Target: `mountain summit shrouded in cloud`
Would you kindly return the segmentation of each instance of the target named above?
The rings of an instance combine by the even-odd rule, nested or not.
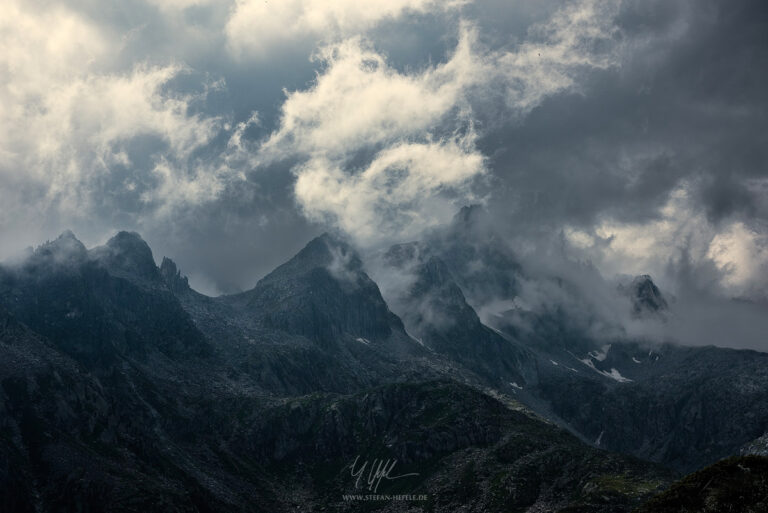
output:
[[[293,512],[297,511],[492,512],[766,511],[768,416],[768,6],[764,0],[356,0],[0,0],[0,512]]]
[[[765,72],[768,62],[765,26],[768,11],[761,1],[716,2],[611,0],[583,0],[499,2],[400,0],[376,6],[354,2],[288,1],[132,0],[127,4],[7,0],[0,11],[0,258],[12,258],[25,248],[71,227],[90,245],[120,229],[139,231],[161,252],[175,255],[195,286],[213,294],[245,290],[300,247],[303,240],[327,230],[343,232],[364,254],[444,228],[461,205],[483,203],[490,213],[490,222],[520,253],[554,274],[567,271],[573,262],[588,262],[608,280],[648,273],[676,298],[699,298],[730,313],[734,297],[758,306],[766,301],[768,261]],[[735,312],[719,322],[739,324]]]
[[[300,251],[245,292],[214,297],[197,293],[173,261],[165,257],[158,268],[151,247],[136,232],[118,232],[105,245],[88,248],[69,231],[0,269],[0,430],[10,435],[0,437],[0,504],[5,512],[67,509],[97,511],[288,511],[330,508],[356,512],[362,499],[375,511],[389,511],[401,501],[447,513],[473,503],[473,511],[531,510],[619,513],[671,499],[695,502],[698,496],[679,495],[680,487],[704,474],[721,504],[742,505],[764,500],[762,480],[718,470],[723,467],[760,468],[768,419],[768,353],[715,347],[690,347],[606,327],[591,295],[603,294],[597,281],[588,289],[578,276],[547,277],[533,273],[488,229],[483,239],[472,237],[466,228],[484,219],[476,208],[462,210],[449,227],[420,241],[397,244],[386,250],[373,280],[360,254],[341,238],[326,233],[311,240]],[[637,316],[637,307],[662,310],[663,293],[648,276],[639,276],[626,289],[612,289],[627,320]],[[352,472],[361,457],[384,459],[404,473],[379,480],[383,499],[348,498],[369,493]],[[516,299],[480,318],[473,304],[510,294]],[[527,288],[561,291],[561,304],[536,304]],[[673,486],[674,478],[718,462]],[[739,496],[723,495],[715,490],[736,488]],[[673,318],[676,306],[672,301],[663,308]]]

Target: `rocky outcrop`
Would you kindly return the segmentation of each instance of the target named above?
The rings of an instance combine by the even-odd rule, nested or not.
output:
[[[138,233],[121,231],[109,240],[106,245],[95,248],[89,252],[89,256],[106,268],[111,275],[120,277],[143,284],[154,284],[160,282],[160,274],[153,257],[152,252],[148,245]]]
[[[164,256],[159,270],[162,278],[168,287],[173,293],[178,295],[187,293],[191,290],[189,285],[188,278],[182,275],[178,269],[174,261]]]
[[[686,477],[673,485],[666,491],[654,498],[638,509],[636,513],[673,513],[686,512],[709,513],[733,512],[746,513],[760,513],[768,510],[768,458],[755,456],[745,456],[726,459]]]

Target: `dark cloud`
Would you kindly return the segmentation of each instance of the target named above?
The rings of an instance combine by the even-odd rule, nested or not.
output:
[[[591,225],[599,215],[609,214],[625,221],[639,221],[655,215],[669,193],[685,179],[690,179],[699,190],[700,207],[716,220],[731,214],[755,215],[754,196],[744,181],[768,176],[766,96],[761,85],[768,67],[767,10],[763,2],[696,3],[695,7],[684,2],[627,2],[619,18],[626,40],[622,67],[592,75],[581,95],[571,95],[550,99],[534,111],[522,125],[507,128],[487,138],[484,149],[493,155],[494,168],[505,189],[519,197],[518,214],[524,219],[550,220],[555,224],[568,222]],[[499,203],[509,203],[504,192],[493,199]]]
[[[760,241],[768,221],[768,95],[764,92],[768,69],[768,6],[762,1],[625,0],[616,17],[617,35],[593,44],[617,49],[618,65],[583,67],[568,73],[575,85],[551,92],[521,117],[502,107],[504,94],[490,86],[457,103],[429,132],[440,138],[452,134],[458,124],[450,118],[469,106],[477,138],[474,151],[486,158],[487,177],[473,185],[478,196],[485,196],[498,228],[530,245],[545,244],[562,230],[579,229],[593,238],[587,257],[611,270],[641,266],[616,248],[624,236],[601,227],[648,227],[644,234],[658,235],[660,221],[680,222],[679,234],[692,230],[707,233],[690,239],[682,237],[658,250],[657,267],[671,286],[708,278],[704,268],[714,266],[718,282],[729,277],[708,254],[707,243],[736,222],[748,227]],[[279,129],[287,92],[309,90],[329,63],[310,59],[321,44],[353,36],[356,30],[304,34],[272,43],[267,52],[234,54],[226,28],[235,3],[130,1],[117,3],[76,0],[60,3],[103,32],[112,45],[89,65],[86,77],[122,76],[139,66],[183,65],[152,98],[183,98],[184,107],[176,122],[218,120],[216,131],[187,154],[169,149],[169,133],[156,119],[148,133],[117,135],[111,142],[115,154],[122,151],[129,160],[107,163],[108,172],[94,172],[63,186],[85,199],[79,211],[64,213],[43,183],[23,180],[5,170],[0,185],[11,192],[16,216],[0,218],[3,246],[17,240],[26,246],[70,227],[89,245],[101,242],[116,229],[140,230],[157,254],[173,257],[194,284],[212,292],[244,289],[303,245],[306,239],[328,227],[308,221],[295,198],[295,160],[260,162],[258,144]],[[568,2],[527,0],[511,6],[504,1],[470,2],[458,9],[435,9],[389,16],[359,29],[395,72],[411,78],[451,59],[463,21],[475,25],[479,44],[489,52],[515,52],[532,37],[531,27],[549,19]],[[212,185],[202,181],[202,189],[221,186],[216,194],[189,193],[170,208],[158,190],[164,183],[155,170],[159,161],[174,164],[174,176],[193,180],[198,169],[209,174],[226,162],[238,165]],[[251,158],[226,155],[236,127],[256,113],[259,119],[241,133]],[[685,250],[698,271],[665,265]],[[669,204],[682,189],[687,193],[685,204],[669,215]],[[372,153],[372,148],[355,148],[356,155]],[[184,187],[170,185],[169,191],[184,191]]]

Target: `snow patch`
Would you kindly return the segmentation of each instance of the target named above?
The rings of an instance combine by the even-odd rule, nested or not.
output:
[[[630,382],[633,380],[623,377],[617,369],[613,368],[608,372],[596,368],[592,360],[588,358],[579,360],[596,372],[606,377],[613,379],[618,382]]]
[[[366,345],[370,345],[370,341],[365,338],[356,338],[356,342],[357,341]]]
[[[604,431],[601,431],[598,437],[595,442],[595,445],[599,447],[601,445],[601,441],[604,434]]]
[[[511,382],[510,385],[515,388],[519,390],[523,390],[523,387],[519,385],[515,382]]]
[[[623,377],[617,369],[613,368],[612,367],[610,373],[601,372],[605,375],[619,382],[631,382],[632,380],[628,378]]]
[[[552,360],[550,360],[551,363],[556,366],[560,366],[559,365],[556,361]]]
[[[608,353],[611,348],[611,343],[606,345],[602,346],[601,351],[589,351],[588,355],[598,361],[604,361],[607,357]]]
[[[498,329],[491,326],[488,326],[489,328],[498,334],[502,336],[504,336],[504,333]]]
[[[634,357],[632,357],[633,362],[639,364],[643,363],[641,361]]]

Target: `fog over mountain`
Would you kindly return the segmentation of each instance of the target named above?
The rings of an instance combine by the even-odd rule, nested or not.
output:
[[[339,230],[365,251],[420,237],[424,231],[444,225],[462,205],[486,203],[495,225],[522,254],[553,254],[553,260],[589,262],[606,278],[647,273],[674,295],[765,301],[768,221],[765,72],[768,68],[768,11],[763,2],[593,0],[496,2],[401,0],[367,8],[355,2],[158,0],[118,2],[7,0],[2,7],[0,114],[0,256],[5,258],[71,228],[89,245],[101,243],[119,229],[139,230],[159,254],[174,255],[195,286],[211,294],[248,289],[269,270],[299,249],[308,238],[329,229]]]
[[[69,230],[0,268],[0,507],[5,511],[70,510],[109,511],[288,511],[329,508],[355,512],[364,500],[376,511],[454,511],[471,503],[471,511],[541,510],[616,513],[665,502],[695,504],[701,496],[685,490],[705,476],[716,504],[764,509],[764,481],[740,474],[739,469],[762,468],[768,431],[768,354],[756,351],[679,345],[670,339],[671,327],[681,324],[677,303],[644,274],[613,287],[586,265],[567,275],[552,275],[520,262],[507,241],[486,224],[489,213],[477,206],[462,208],[446,226],[426,233],[421,241],[400,243],[366,259],[337,235],[323,233],[245,292],[212,297],[197,293],[174,261],[166,256],[158,267],[151,247],[135,232],[120,231],[102,245],[88,248]],[[361,485],[358,458],[371,457],[390,469]],[[399,462],[405,474],[388,475]],[[675,485],[677,477],[699,470]]]
[[[768,512],[768,2],[755,0],[105,0],[1,0],[0,5],[0,512],[290,512],[303,511],[620,513],[676,511]]]

